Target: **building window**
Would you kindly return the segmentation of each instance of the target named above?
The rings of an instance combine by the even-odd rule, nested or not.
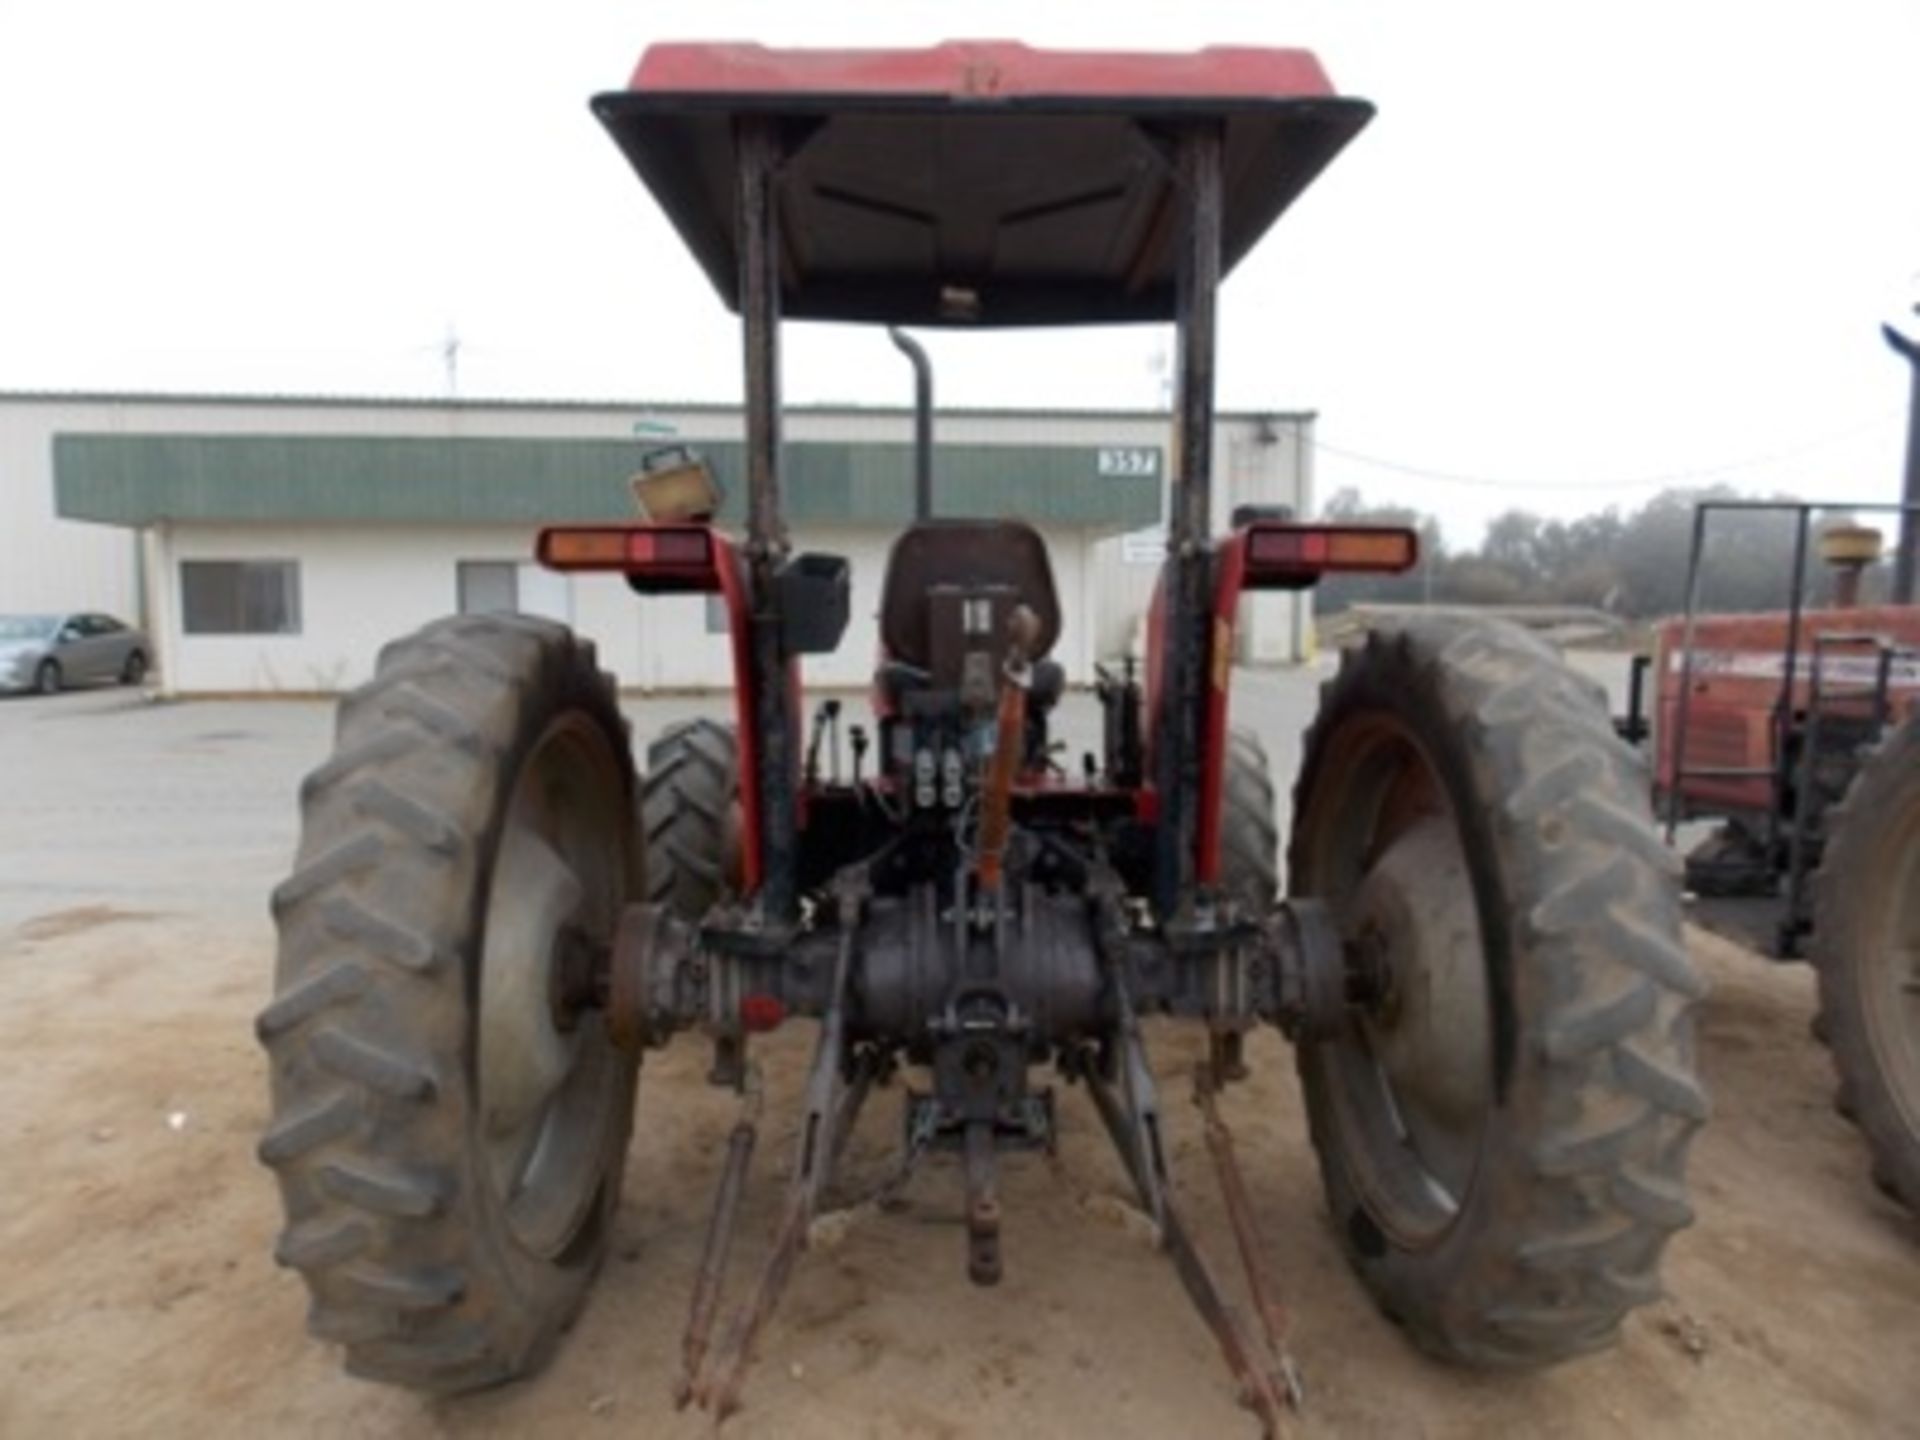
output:
[[[534,563],[490,560],[469,560],[456,563],[456,606],[464,614],[518,613],[553,619],[570,625],[572,617],[572,597],[568,575],[545,569]]]
[[[291,635],[301,631],[299,562],[289,560],[193,561],[180,563],[183,631],[187,634],[258,634]]]
[[[457,565],[457,609],[464,614],[512,612],[519,610],[518,565],[509,561],[460,561]]]
[[[710,635],[726,635],[731,633],[731,622],[730,613],[724,596],[719,594],[708,594],[705,603],[705,623],[706,633]]]

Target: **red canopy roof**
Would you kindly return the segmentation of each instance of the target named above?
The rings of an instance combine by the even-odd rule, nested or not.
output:
[[[734,120],[747,114],[786,117],[790,148],[780,179],[784,312],[791,316],[927,324],[1020,324],[1167,319],[1173,314],[1171,170],[1157,137],[1173,122],[1217,119],[1224,143],[1223,270],[1237,261],[1372,114],[1366,102],[1337,97],[1314,55],[1302,50],[1211,48],[1184,54],[1037,51],[1013,42],[952,42],[920,51],[773,50],[752,44],[667,44],[646,51],[627,90],[597,97],[593,105],[729,305],[735,305]]]
[[[884,95],[986,100],[1022,97],[1100,97],[1122,101],[1150,97],[1188,100],[1330,98],[1335,92],[1313,52],[1299,49],[1212,47],[1186,53],[1042,51],[1014,41],[952,41],[919,50],[777,50],[753,43],[666,43],[648,48],[634,72],[629,88],[636,91],[818,99],[849,95]]]

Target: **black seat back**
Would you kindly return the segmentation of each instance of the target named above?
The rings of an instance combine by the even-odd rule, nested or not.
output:
[[[971,590],[987,587],[1005,587],[1039,619],[1039,637],[1030,661],[1047,655],[1060,635],[1060,612],[1045,542],[1032,526],[1015,520],[933,520],[918,522],[902,533],[892,547],[884,580],[880,621],[882,642],[890,658],[931,670],[934,658],[932,590],[937,586]]]

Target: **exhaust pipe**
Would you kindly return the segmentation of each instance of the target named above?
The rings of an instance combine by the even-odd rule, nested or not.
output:
[[[914,514],[917,522],[932,519],[932,412],[933,396],[931,363],[925,349],[914,339],[899,328],[889,326],[887,332],[889,339],[911,362],[915,373],[915,400],[914,463],[915,501]]]
[[[1920,341],[1906,336],[1889,324],[1881,328],[1886,344],[1909,363],[1912,372],[1912,385],[1902,498],[1903,506],[1920,506]],[[1916,571],[1920,569],[1920,515],[1909,511],[1902,515],[1890,598],[1895,605],[1911,605],[1915,602]],[[1920,305],[1914,305],[1915,314],[1920,316]]]

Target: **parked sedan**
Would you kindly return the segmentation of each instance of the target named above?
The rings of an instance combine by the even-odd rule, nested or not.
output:
[[[97,681],[139,684],[147,673],[151,648],[144,634],[111,617],[95,613],[0,616],[0,692],[36,690],[44,694],[56,693],[65,686]]]

